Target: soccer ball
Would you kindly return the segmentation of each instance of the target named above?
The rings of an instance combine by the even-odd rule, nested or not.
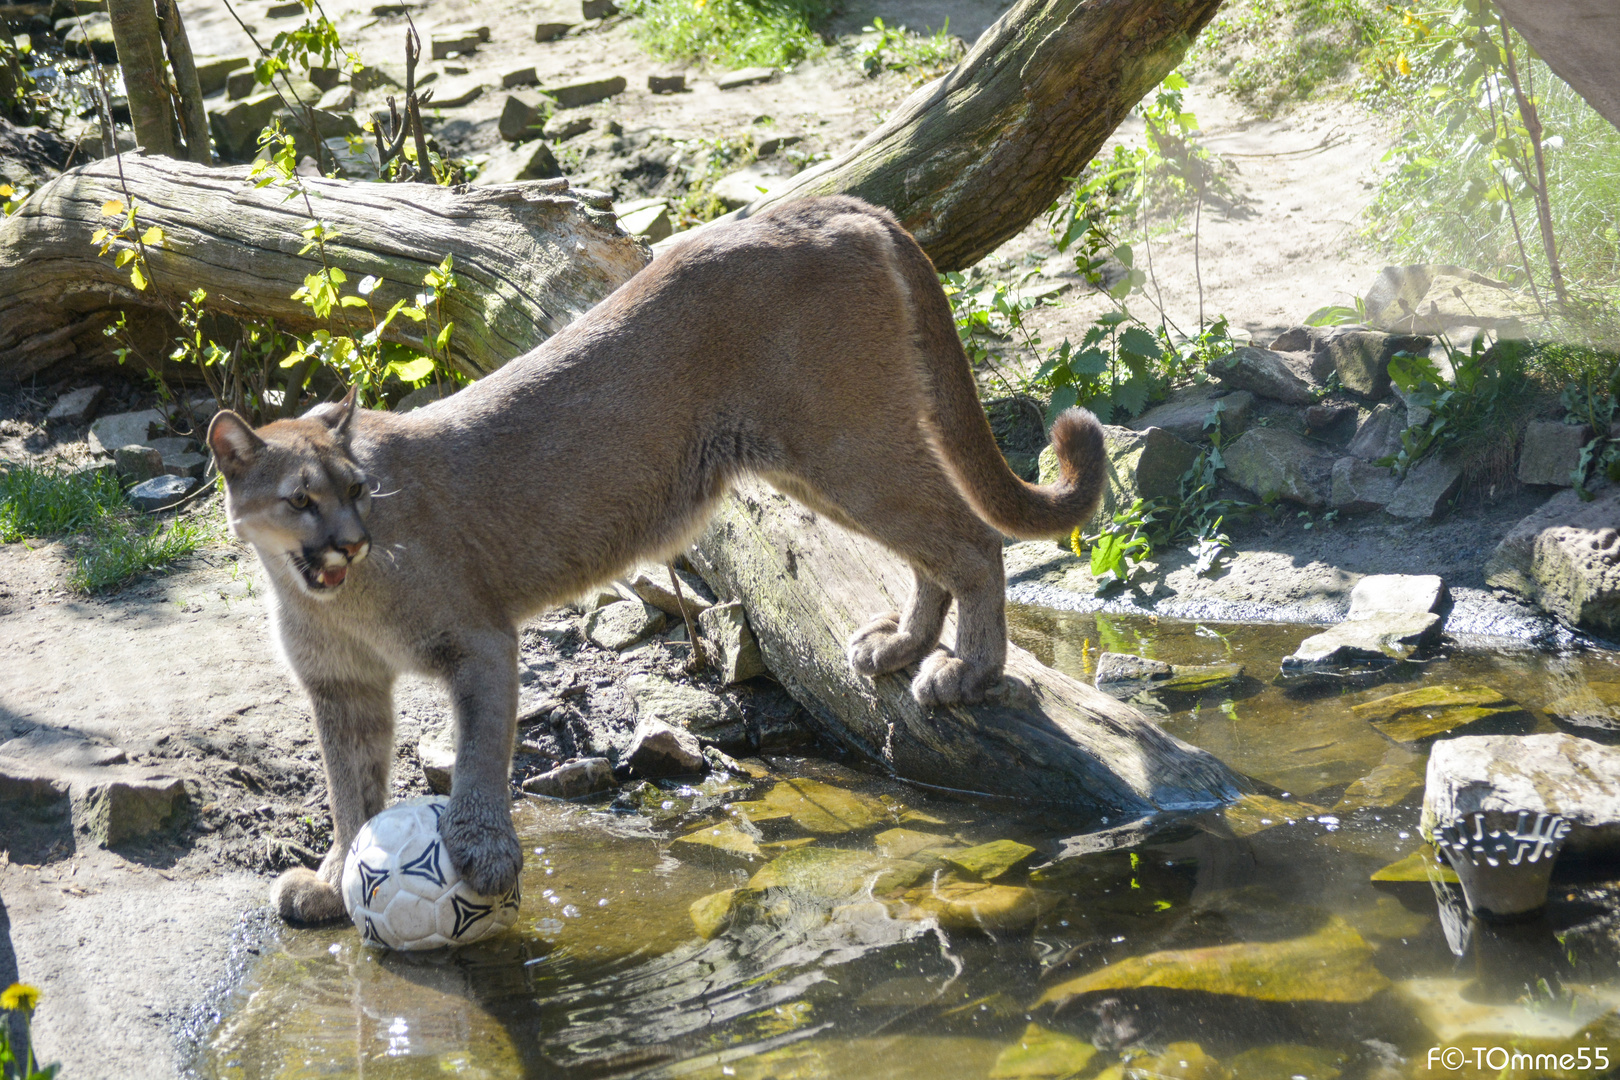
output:
[[[518,919],[520,895],[517,885],[505,896],[487,897],[475,893],[452,865],[439,831],[439,821],[450,801],[444,796],[407,799],[378,813],[363,826],[347,852],[342,880],[344,906],[366,942],[398,950],[421,950],[475,942],[510,927]]]

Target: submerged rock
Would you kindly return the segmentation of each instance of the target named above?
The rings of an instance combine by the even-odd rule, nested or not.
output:
[[[1249,794],[1223,809],[1224,820],[1237,837],[1247,837],[1278,825],[1290,825],[1308,816],[1325,813],[1325,808],[1306,803],[1285,801],[1263,795]]]
[[[725,930],[731,923],[734,899],[738,890],[728,889],[699,898],[690,905],[689,914],[698,935],[704,940],[709,940]]]
[[[671,852],[691,852],[697,849],[705,849],[726,854],[747,861],[762,859],[764,855],[756,839],[740,829],[732,822],[724,822],[717,825],[707,826],[677,838],[671,842]]]
[[[888,809],[877,799],[807,778],[795,778],[779,782],[760,800],[731,803],[727,810],[753,822],[789,819],[805,831],[821,835],[834,835],[865,829],[890,819]]]
[[[1423,778],[1413,762],[1381,764],[1369,774],[1351,783],[1333,809],[1340,811],[1363,808],[1390,808],[1402,802],[1410,793],[1423,786]]]
[[[1525,736],[1499,735],[1454,738],[1437,743],[1430,754],[1420,830],[1430,838],[1438,827],[1479,811],[1548,813],[1564,817],[1572,827],[1565,846],[1571,851],[1612,853],[1620,849],[1620,748],[1608,747],[1571,735],[1561,733]]]
[[[1104,652],[1098,656],[1095,683],[1098,689],[1124,701],[1143,691],[1182,693],[1200,693],[1230,684],[1244,675],[1243,665],[1235,663],[1207,665],[1173,665],[1137,655]]]
[[[1489,719],[1523,715],[1523,707],[1490,687],[1476,686],[1439,685],[1395,694],[1352,706],[1351,713],[1365,720],[1387,737],[1404,744],[1412,744]]]
[[[907,860],[885,858],[868,852],[818,846],[798,847],[782,855],[755,873],[747,885],[752,890],[784,889],[797,898],[834,902],[861,895],[884,896],[909,887],[928,871],[923,864]]]
[[[1031,1080],[1081,1075],[1098,1051],[1096,1047],[1080,1039],[1053,1031],[1031,1022],[1017,1041],[999,1054],[989,1074],[990,1080]]]
[[[1343,919],[1332,915],[1321,928],[1309,935],[1290,939],[1162,951],[1125,959],[1047,990],[1038,1002],[1060,1004],[1079,995],[1100,991],[1153,987],[1197,991],[1272,1001],[1317,1001],[1355,1004],[1372,998],[1391,984],[1371,962],[1375,950]]]
[[[1579,689],[1557,699],[1546,706],[1545,711],[1556,719],[1573,725],[1611,730],[1620,729],[1620,682],[1591,682]]]
[[[1349,1058],[1340,1051],[1299,1044],[1274,1044],[1244,1051],[1226,1062],[1231,1076],[1237,1080],[1337,1080]]]
[[[1439,1045],[1463,1045],[1508,1046],[1522,1050],[1548,1050],[1545,1041],[1569,1041],[1617,1006],[1614,994],[1602,988],[1569,986],[1553,1008],[1541,1001],[1495,1003],[1472,1000],[1472,981],[1464,979],[1418,978],[1394,983],[1394,995],[1431,1034]],[[1476,1075],[1496,1076],[1500,1070],[1493,1068]],[[1474,1065],[1471,1049],[1466,1063]],[[1539,1069],[1528,1075],[1548,1075]]]
[[[1603,491],[1592,501],[1582,503],[1574,490],[1561,492],[1513,527],[1496,548],[1485,566],[1486,583],[1507,589],[1538,603],[1543,609],[1569,623],[1613,634],[1620,629],[1620,484]]]
[[[1459,880],[1455,871],[1441,863],[1431,847],[1425,846],[1383,867],[1371,874],[1369,880],[1376,882],[1397,883],[1426,883],[1434,881],[1457,884]]]
[[[1055,903],[1055,896],[1032,889],[962,880],[947,876],[905,892],[896,903],[890,905],[890,912],[896,918],[915,920],[934,919],[946,930],[1000,933],[1021,930],[1033,925],[1042,913]]]
[[[956,847],[956,842],[949,836],[903,828],[893,828],[877,834],[874,838],[875,845],[880,854],[890,858],[906,858],[923,851]]]
[[[1012,840],[1002,839],[941,855],[944,862],[956,868],[969,876],[982,881],[991,881],[1028,860],[1038,849]]]

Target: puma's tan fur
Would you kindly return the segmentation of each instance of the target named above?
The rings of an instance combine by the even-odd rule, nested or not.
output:
[[[1011,474],[994,442],[933,266],[889,214],[849,197],[796,202],[703,234],[662,256],[579,321],[498,372],[438,403],[402,416],[330,404],[255,431],[229,411],[216,417],[208,436],[227,485],[231,529],[256,548],[270,578],[278,643],[312,700],[334,821],[334,843],[318,873],[298,869],[279,878],[272,897],[285,919],[314,922],[344,914],[336,886],[351,837],[385,802],[393,733],[392,682],[404,670],[440,677],[450,688],[457,727],[453,795],[440,827],[452,860],[478,892],[497,895],[515,886],[523,858],[508,812],[517,697],[517,627],[527,616],[577,595],[642,559],[666,557],[690,544],[734,476],[753,472],[831,518],[888,546],[914,567],[914,590],[904,612],[879,616],[848,643],[853,669],[869,677],[919,664],[911,686],[924,704],[979,700],[1001,676],[1006,646],[1000,532],[1027,538],[1065,533],[1093,514],[1105,473],[1100,427],[1090,413],[1070,409],[1053,429],[1063,473],[1058,485],[1032,487]],[[953,596],[960,608],[955,651],[939,647],[938,637]]]

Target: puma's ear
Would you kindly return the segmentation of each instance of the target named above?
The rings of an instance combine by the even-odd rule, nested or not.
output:
[[[207,442],[214,455],[220,471],[228,480],[238,477],[248,469],[257,455],[266,445],[243,419],[233,411],[225,410],[216,414],[210,425],[207,436]]]
[[[342,442],[347,442],[352,430],[352,423],[357,407],[357,387],[351,386],[344,399],[338,403],[337,409],[322,417],[330,426],[335,436]]]

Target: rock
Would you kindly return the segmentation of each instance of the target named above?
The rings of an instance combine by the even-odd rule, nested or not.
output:
[[[1036,1080],[1040,1078],[1070,1077],[1084,1074],[1090,1061],[1098,1052],[1097,1048],[1075,1037],[1051,1031],[1031,1022],[1016,1042],[1002,1050],[991,1067],[989,1080]]]
[[[264,11],[266,17],[274,19],[298,17],[304,13],[304,5],[297,0],[286,0],[286,2],[270,4]]]
[[[364,68],[353,73],[350,80],[355,89],[363,93],[373,90],[388,88],[402,88],[404,83],[404,70],[402,65],[384,62],[382,63],[367,63]],[[418,78],[419,85],[425,85],[425,78]]]
[[[689,858],[700,852],[719,852],[744,861],[763,860],[764,855],[755,838],[744,832],[731,822],[725,822],[718,825],[704,827],[671,841],[671,852]]]
[[[173,476],[195,478],[202,478],[209,461],[209,457],[200,453],[184,451],[176,453],[163,453],[161,459],[163,473]]]
[[[1455,872],[1439,861],[1432,848],[1425,846],[1400,859],[1381,868],[1369,876],[1369,880],[1377,882],[1426,883],[1436,880],[1456,885],[1459,881]]]
[[[432,88],[433,97],[430,103],[432,108],[456,108],[465,106],[476,100],[484,93],[484,81],[476,75],[467,75],[437,80]]]
[[[1242,346],[1227,355],[1210,360],[1206,366],[1207,372],[1232,389],[1248,391],[1256,395],[1290,404],[1304,406],[1314,403],[1315,397],[1309,384],[1297,374],[1278,353],[1250,346]]]
[[[1133,687],[1170,677],[1171,668],[1168,663],[1132,654],[1105,652],[1098,655],[1096,667],[1095,683],[1100,689],[1109,684],[1129,684]]]
[[[731,921],[733,900],[737,889],[727,889],[701,898],[690,905],[689,914],[699,938],[707,941],[724,931]]]
[[[930,919],[947,931],[975,931],[992,934],[1014,932],[1029,928],[1053,902],[1052,898],[1033,889],[957,880],[947,877],[908,891],[889,907],[891,917],[915,920]]]
[[[626,649],[661,631],[667,623],[664,613],[640,600],[624,600],[608,604],[591,612],[585,621],[585,633],[590,640],[603,648],[619,651]]]
[[[1176,391],[1164,402],[1149,409],[1127,425],[1135,431],[1157,426],[1189,443],[1196,443],[1208,437],[1215,428],[1204,426],[1219,405],[1220,430],[1228,439],[1236,437],[1248,426],[1254,396],[1246,391],[1223,391],[1220,387],[1207,385],[1191,386]]]
[[[554,116],[543,126],[542,137],[554,142],[560,142],[588,131],[595,125],[590,116],[574,116],[570,117]]]
[[[574,108],[592,104],[623,92],[628,85],[624,76],[613,76],[608,78],[578,81],[546,88],[544,92],[556,100],[560,108]]]
[[[796,144],[802,141],[802,136],[795,134],[760,132],[755,132],[753,139],[754,152],[757,159],[769,157],[788,146]]]
[[[1439,826],[1475,812],[1542,813],[1562,815],[1573,826],[1564,846],[1571,852],[1611,856],[1620,849],[1620,749],[1562,733],[1555,734],[1466,736],[1437,742],[1430,753],[1420,830],[1429,838]]]
[[[622,760],[628,763],[637,775],[650,778],[705,772],[706,763],[700,744],[695,736],[660,720],[650,719],[639,721]]]
[[[1263,499],[1278,498],[1298,503],[1312,509],[1325,507],[1330,499],[1333,457],[1319,445],[1282,428],[1256,427],[1250,429],[1223,451],[1228,479]]]
[[[425,780],[435,794],[446,795],[451,794],[455,762],[454,722],[443,724],[438,730],[422,735],[417,742],[418,758]]]
[[[1285,678],[1331,677],[1362,671],[1369,665],[1380,666],[1408,659],[1420,649],[1437,641],[1443,624],[1440,616],[1428,613],[1387,613],[1343,622],[1302,642],[1293,653],[1282,660],[1281,671]]]
[[[767,669],[740,602],[726,604],[718,604],[707,609],[698,618],[700,632],[706,642],[711,646],[710,657],[716,664],[722,681],[728,686],[767,673]]]
[[[1235,835],[1241,838],[1250,836],[1279,825],[1291,825],[1307,816],[1324,812],[1323,808],[1301,802],[1287,802],[1267,796],[1251,794],[1224,808],[1223,815],[1225,822]]]
[[[682,619],[682,612],[670,580],[670,567],[642,566],[633,573],[629,583],[631,588],[640,598],[678,620]],[[675,575],[679,578],[688,614],[695,620],[715,602],[714,596],[702,579],[688,571],[676,570]]]
[[[233,101],[240,100],[249,96],[253,93],[258,84],[256,73],[250,69],[229,73],[226,78],[226,91],[227,99]]]
[[[105,394],[104,389],[98,384],[69,392],[59,397],[46,415],[47,426],[55,425],[78,426],[87,423],[95,414]]]
[[[1425,1029],[1436,1047],[1468,1047],[1461,1058],[1465,1072],[1454,1074],[1476,1080],[1504,1077],[1575,1075],[1580,1058],[1575,1051],[1580,1047],[1590,1059],[1592,1033],[1605,1031],[1615,1005],[1606,985],[1596,987],[1564,984],[1557,1009],[1547,1009],[1540,1000],[1529,996],[1481,999],[1481,978],[1405,978],[1393,987],[1390,1003]],[[1547,1065],[1490,1067],[1492,1061],[1512,1061],[1511,1052],[1520,1052],[1519,1063],[1532,1056]],[[1547,1067],[1555,1057],[1573,1067],[1564,1071]],[[1492,1051],[1495,1047],[1512,1048],[1498,1060]],[[1476,1060],[1481,1060],[1488,1067],[1476,1070]]]
[[[1332,371],[1336,373],[1343,388],[1368,400],[1376,401],[1386,396],[1390,391],[1389,361],[1397,352],[1406,352],[1421,356],[1427,355],[1430,345],[1428,337],[1391,335],[1376,331],[1347,329],[1322,336],[1315,344],[1315,355],[1324,358]]]
[[[1361,579],[1352,589],[1348,619],[1354,620],[1381,613],[1397,612],[1406,613],[1439,613],[1448,599],[1448,592],[1442,579],[1436,575],[1370,575]]]
[[[1608,730],[1620,730],[1620,682],[1591,682],[1572,693],[1562,696],[1545,706],[1546,713],[1565,723]]]
[[[770,81],[777,75],[777,68],[761,66],[742,69],[730,72],[716,80],[717,87],[723,91]]]
[[[928,871],[924,865],[906,860],[888,859],[868,852],[824,847],[818,844],[791,849],[756,872],[747,884],[753,890],[781,890],[796,900],[822,903],[833,902],[864,894],[880,895],[908,887]]]
[[[140,445],[121,446],[113,452],[114,472],[127,484],[137,485],[142,482],[164,474],[163,461],[160,451],[152,447]]]
[[[710,191],[729,209],[736,209],[745,206],[766,194],[780,182],[778,177],[768,171],[761,165],[756,164],[744,167],[716,181]]]
[[[508,142],[518,142],[532,138],[539,132],[545,120],[545,114],[537,95],[528,93],[520,94],[513,93],[507,97],[497,124],[497,129],[502,139]]]
[[[884,804],[865,795],[807,778],[780,781],[759,800],[735,802],[726,807],[728,812],[755,823],[789,818],[804,831],[818,835],[835,835],[862,830],[892,819]]]
[[[1347,419],[1356,415],[1358,411],[1355,405],[1348,404],[1321,404],[1308,407],[1304,412],[1305,425],[1307,430],[1314,433],[1326,431],[1338,425]]]
[[[1103,653],[1098,655],[1095,684],[1098,689],[1121,700],[1127,700],[1144,691],[1182,693],[1200,693],[1232,682],[1242,676],[1244,670],[1242,664],[1192,665],[1172,665],[1131,654]]]
[[[202,92],[206,96],[225,90],[228,76],[237,70],[248,67],[252,64],[248,57],[241,55],[233,56],[195,56],[195,64]]]
[[[684,73],[661,74],[650,73],[647,79],[647,87],[650,93],[660,94],[685,92],[686,88],[686,78]]]
[[[273,91],[266,91],[236,102],[222,110],[209,112],[210,128],[215,145],[222,156],[237,159],[251,158],[256,148],[258,135],[282,107],[281,95]]]
[[[490,153],[473,182],[475,186],[484,186],[511,183],[528,180],[545,179],[561,176],[561,169],[550,147],[543,139],[534,140],[513,146],[500,148]]]
[[[537,85],[539,80],[536,68],[531,65],[506,70],[501,76],[501,88],[506,89],[521,86]]]
[[[614,0],[582,0],[581,6],[582,16],[585,21],[589,21],[606,18],[619,13],[619,9]]]
[[[532,794],[561,799],[571,799],[586,796],[612,787],[614,782],[611,763],[605,757],[590,757],[560,765],[546,772],[525,780],[522,785],[523,790]]]
[[[1522,707],[1496,690],[1481,686],[1436,685],[1383,697],[1353,706],[1350,711],[1396,742],[1411,745],[1486,720],[1520,716],[1525,713]]]
[[[1103,424],[1105,446],[1109,459],[1109,483],[1097,515],[1084,527],[1090,529],[1128,507],[1137,498],[1179,498],[1181,476],[1191,468],[1199,453],[1197,448],[1161,428],[1148,428],[1143,431]],[[1040,483],[1053,483],[1058,475],[1055,451],[1049,446],[1039,455]]]
[[[63,50],[75,57],[91,56],[100,63],[112,64],[117,62],[117,52],[110,17],[106,12],[95,12],[83,17],[82,21],[77,19],[62,39]]]
[[[644,207],[620,216],[620,225],[630,235],[643,237],[652,243],[657,243],[673,234],[674,224],[670,214],[668,205],[660,201],[658,204]]]
[[[1381,509],[1393,499],[1400,482],[1391,469],[1372,464],[1357,457],[1346,456],[1334,462],[1331,478],[1330,507],[1342,514],[1349,515],[1372,512]]]
[[[324,92],[316,104],[317,109],[328,112],[346,112],[354,108],[357,102],[357,94],[351,85],[337,85]],[[439,104],[436,94],[434,104]]]
[[[1437,263],[1384,268],[1365,296],[1367,323],[1382,329],[1404,333],[1437,334],[1452,326],[1469,325],[1491,329],[1519,330],[1525,320],[1538,321],[1541,311],[1533,298],[1504,283],[1458,266]]]
[[[454,27],[435,30],[430,37],[431,59],[442,60],[457,55],[474,52],[480,44],[489,41],[489,31],[487,27]]]
[[[538,43],[548,42],[564,36],[568,31],[578,24],[574,23],[546,21],[537,23],[533,40]]]
[[[179,779],[166,776],[150,776],[93,785],[86,790],[83,805],[83,820],[91,837],[101,846],[110,848],[149,837],[179,824],[189,806],[190,799],[185,783]]]
[[[1574,470],[1578,467],[1582,448],[1591,440],[1592,432],[1590,426],[1569,424],[1559,421],[1536,421],[1527,425],[1522,442],[1517,472],[1518,479],[1523,483],[1571,487],[1575,484]]]
[[[991,881],[1024,863],[1037,853],[1037,849],[1015,841],[1003,839],[948,853],[941,855],[942,860],[972,878],[982,881]]]
[[[1268,1046],[1251,1048],[1231,1058],[1221,1071],[1244,1080],[1335,1080],[1342,1075],[1348,1063],[1348,1057],[1342,1052],[1298,1044],[1274,1044]],[[1171,1044],[1163,1057],[1167,1059],[1176,1052],[1178,1061],[1187,1056],[1176,1049],[1187,1044]]]
[[[139,509],[150,512],[165,508],[181,500],[198,484],[197,479],[188,476],[162,475],[135,485],[127,492],[128,498]]]
[[[740,709],[732,702],[700,688],[680,684],[658,675],[632,675],[625,681],[639,720],[656,719],[690,731],[702,741],[728,748],[742,749],[748,746],[747,729]]]
[[[1486,584],[1506,589],[1537,602],[1546,610],[1580,626],[1583,620],[1595,627],[1617,626],[1611,585],[1606,607],[1603,583],[1614,564],[1586,558],[1579,560],[1587,565],[1577,578],[1575,561],[1554,557],[1554,549],[1569,544],[1573,554],[1580,554],[1582,538],[1591,557],[1597,555],[1605,538],[1613,535],[1616,523],[1620,521],[1620,486],[1601,491],[1593,501],[1583,503],[1573,489],[1560,492],[1509,530],[1485,564]],[[1544,582],[1540,575],[1543,570],[1549,575]]]
[[[161,429],[166,423],[162,413],[154,409],[103,416],[91,424],[88,439],[92,451],[98,454],[109,456],[119,447],[135,444],[144,444],[151,438],[153,429]]]
[[[1349,924],[1335,914],[1317,931],[1305,937],[1156,952],[1116,961],[1100,969],[1046,990],[1037,1003],[1059,1005],[1085,993],[1153,987],[1196,991],[1268,1001],[1316,1001],[1352,1004],[1367,1001],[1386,989],[1391,983],[1372,963],[1374,951]]]
[[[1461,483],[1462,476],[1461,467],[1432,455],[1411,468],[1384,509],[1392,516],[1432,521],[1444,514]]]
[[[943,849],[955,846],[955,841],[948,836],[903,828],[893,828],[877,834],[873,839],[876,850],[886,858],[905,859],[929,849]]]
[[[1536,583],[1536,599],[1543,609],[1572,625],[1585,626],[1607,633],[1620,629],[1620,529],[1612,526],[1600,529],[1554,527],[1542,531],[1536,538],[1531,574]]]
[[[1320,334],[1319,329],[1303,326],[1290,327],[1270,342],[1267,348],[1276,352],[1306,352],[1312,350],[1316,339]]]
[[[1401,434],[1407,427],[1405,406],[1397,402],[1387,402],[1378,405],[1362,423],[1346,448],[1347,453],[1364,461],[1371,462],[1394,456],[1402,449]]]

